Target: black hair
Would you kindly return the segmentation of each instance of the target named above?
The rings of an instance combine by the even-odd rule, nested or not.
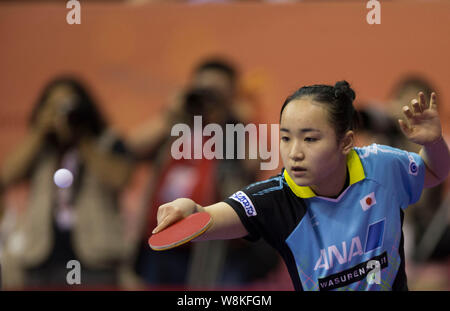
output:
[[[388,141],[390,141],[389,145],[395,145],[395,141],[402,134],[395,119],[386,114],[379,109],[373,108],[366,104],[367,107],[363,108],[358,111],[359,117],[359,131],[365,131],[385,136]]]
[[[324,104],[329,113],[330,123],[334,125],[336,136],[339,140],[349,130],[354,130],[358,125],[358,114],[353,106],[353,102],[356,98],[356,94],[347,81],[343,80],[344,81],[338,81],[334,86],[321,84],[319,85],[303,86],[285,100],[280,113],[280,122],[281,120],[281,116],[285,108],[291,101],[299,99],[306,96],[311,96],[314,101]]]
[[[94,99],[80,79],[70,75],[66,75],[57,77],[49,82],[44,88],[39,97],[31,113],[29,123],[32,127],[37,122],[38,116],[46,103],[49,96],[54,89],[59,86],[67,86],[72,89],[76,95],[77,101],[74,109],[69,112],[68,121],[74,126],[78,128],[87,129],[92,135],[99,136],[106,126],[106,123],[95,104]]]
[[[228,78],[232,85],[234,86],[236,85],[238,73],[236,67],[230,62],[226,60],[219,58],[212,58],[207,60],[206,60],[197,65],[197,66],[194,70],[194,74],[198,74],[204,71],[208,70],[212,70],[219,71],[225,74]]]
[[[213,89],[209,88],[195,88],[190,90],[186,93],[184,97],[185,109],[190,115],[201,115],[205,113],[208,109],[226,105],[224,97],[220,93]]]

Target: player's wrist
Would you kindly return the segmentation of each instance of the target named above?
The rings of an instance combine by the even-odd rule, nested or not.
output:
[[[195,207],[195,213],[203,212],[205,211],[204,207],[194,202],[196,206]]]
[[[185,217],[186,217],[192,214],[202,211],[202,207],[196,203],[196,202],[191,199],[187,198],[180,198],[173,201],[180,209],[180,210],[184,216]]]
[[[432,141],[428,142],[423,145],[425,147],[429,147],[436,146],[438,144],[443,142],[444,140],[442,133],[437,139],[433,139]]]

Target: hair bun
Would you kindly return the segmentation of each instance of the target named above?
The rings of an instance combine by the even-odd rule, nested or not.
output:
[[[344,80],[337,82],[334,87],[335,89],[335,97],[339,99],[341,98],[345,98],[350,100],[352,103],[355,98],[355,93],[348,82]]]

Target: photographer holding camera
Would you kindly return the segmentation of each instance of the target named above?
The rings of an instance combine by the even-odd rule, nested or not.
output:
[[[2,258],[5,284],[8,288],[8,264],[19,269],[19,279],[11,280],[11,286],[57,288],[66,287],[67,262],[75,259],[81,263],[81,286],[115,286],[117,282],[117,269],[123,258],[123,239],[118,200],[119,193],[127,181],[131,171],[131,158],[124,145],[118,137],[111,132],[86,89],[79,81],[71,77],[59,77],[46,86],[32,112],[30,122],[30,129],[25,139],[6,160],[1,171],[1,184],[5,188],[24,180],[30,181],[30,188],[27,207],[11,237],[7,239]],[[70,187],[63,189],[57,187],[53,181],[53,175],[58,168],[67,168],[72,174],[75,180]]]

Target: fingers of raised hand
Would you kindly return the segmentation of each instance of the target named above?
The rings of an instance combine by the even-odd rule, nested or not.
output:
[[[419,92],[419,105],[422,111],[424,111],[429,108],[429,101],[428,103],[423,92]]]
[[[407,119],[409,119],[413,118],[414,114],[410,107],[408,106],[403,106],[402,110]]]
[[[430,109],[437,109],[437,106],[436,101],[437,103],[436,97],[437,97],[435,92],[432,92],[430,99]]]
[[[404,134],[408,136],[410,134],[411,130],[406,121],[399,119],[401,120],[398,120],[400,127]]]
[[[413,99],[412,101],[411,99],[411,104],[412,110],[414,114],[418,114],[422,112],[421,104],[420,103],[417,99]]]

